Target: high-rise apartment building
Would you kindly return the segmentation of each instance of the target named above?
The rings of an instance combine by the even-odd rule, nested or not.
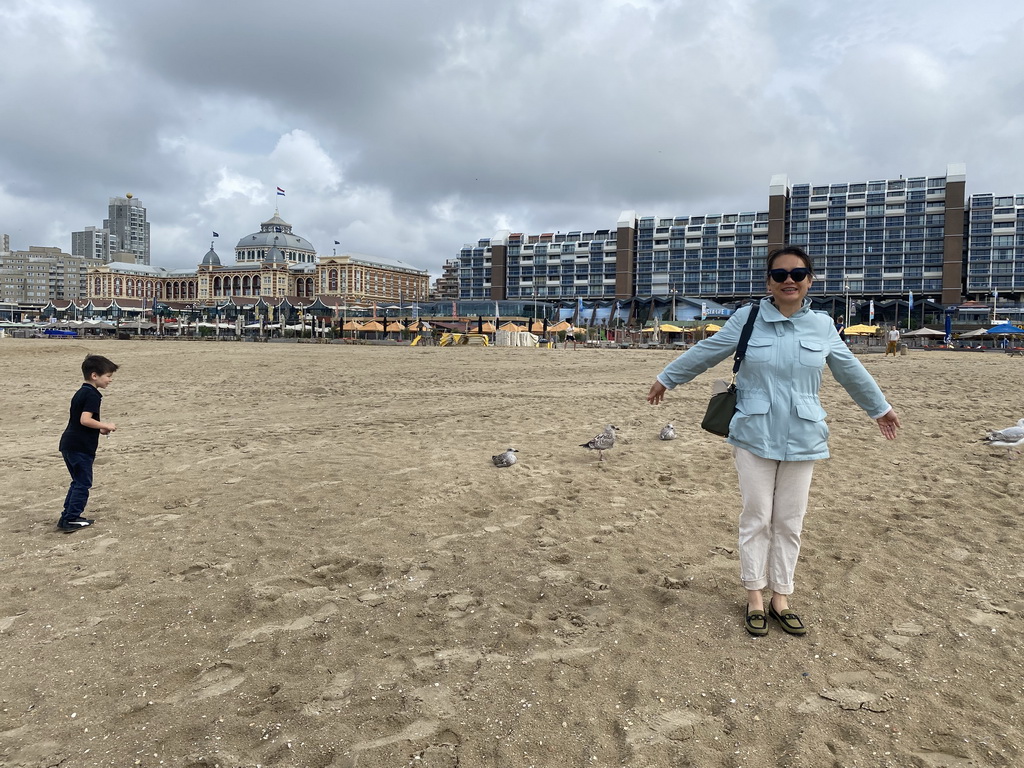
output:
[[[103,221],[103,229],[108,231],[113,237],[114,241],[110,247],[111,251],[134,253],[136,263],[150,265],[150,225],[147,219],[147,212],[139,200],[134,198],[130,193],[123,197],[109,197],[108,218]]]
[[[969,212],[966,293],[973,298],[987,300],[989,295],[1008,297],[1012,294],[1024,294],[1024,195],[995,195],[989,193],[971,195],[969,202]]]
[[[634,296],[698,296],[729,302],[763,296],[765,260],[770,251],[787,244],[804,246],[814,260],[817,277],[811,292],[818,295],[889,298],[930,297],[949,305],[958,303],[965,290],[962,268],[968,257],[965,245],[965,166],[953,163],[944,175],[822,184],[791,184],[783,174],[771,179],[766,209],[742,212],[663,217],[622,212],[614,229],[526,235],[504,232],[463,247],[459,254],[459,297],[463,299],[624,299]],[[992,285],[1016,286],[1016,265],[1024,266],[1024,250],[1013,251],[1012,238],[1019,221],[1024,246],[1024,198],[1003,198],[984,234],[978,230],[977,248],[986,236],[997,244],[983,258],[1007,260],[987,269],[976,259],[977,285],[990,274],[1001,276]]]
[[[115,236],[105,229],[99,229],[88,225],[83,231],[72,232],[72,238],[71,255],[97,259],[104,263],[111,261],[111,254],[117,251]]]

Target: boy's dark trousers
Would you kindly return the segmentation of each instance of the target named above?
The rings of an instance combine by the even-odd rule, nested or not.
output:
[[[93,470],[94,456],[86,453],[68,451],[62,453],[63,458],[71,477],[71,483],[65,499],[63,511],[60,520],[61,524],[84,517],[85,508],[88,501],[93,481]]]

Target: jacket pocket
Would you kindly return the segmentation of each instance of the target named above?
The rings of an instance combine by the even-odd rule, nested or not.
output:
[[[747,415],[760,415],[767,414],[770,409],[770,400],[754,397],[744,397],[741,393],[737,399],[737,411],[742,414]]]
[[[828,439],[830,431],[825,420],[826,412],[817,401],[806,400],[796,402],[795,409],[798,418],[794,420],[790,435],[790,451],[806,455],[827,454],[828,448]]]
[[[824,344],[817,341],[800,339],[799,360],[801,365],[820,369],[824,366],[826,357],[826,349]]]
[[[768,362],[771,358],[773,344],[772,340],[766,339],[757,339],[751,338],[748,343],[748,347],[745,355],[746,359],[752,362]]]

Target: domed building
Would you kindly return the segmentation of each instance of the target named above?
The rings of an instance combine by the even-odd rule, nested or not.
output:
[[[241,238],[235,248],[235,264],[223,264],[212,243],[194,270],[171,270],[132,263],[113,262],[92,268],[88,273],[89,298],[115,301],[121,307],[133,301],[141,307],[158,302],[181,302],[210,307],[231,303],[251,310],[258,303],[286,301],[293,306],[308,307],[317,302],[324,307],[335,307],[344,304],[427,300],[429,292],[429,273],[397,260],[347,253],[318,258],[312,244],[292,232],[292,228],[275,209],[274,216],[261,224],[260,231]]]
[[[293,264],[314,264],[316,260],[316,252],[312,244],[293,233],[292,226],[281,218],[276,209],[273,217],[261,224],[260,231],[241,238],[235,248],[235,259],[238,264],[263,263],[272,249],[277,248],[285,262]]]

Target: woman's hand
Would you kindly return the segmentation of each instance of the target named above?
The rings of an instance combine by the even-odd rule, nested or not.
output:
[[[888,412],[876,420],[881,433],[886,439],[891,440],[896,438],[897,430],[902,427],[899,419],[894,409],[890,408]]]
[[[667,389],[660,381],[656,380],[651,387],[647,396],[647,402],[652,405],[658,405],[663,399]]]

